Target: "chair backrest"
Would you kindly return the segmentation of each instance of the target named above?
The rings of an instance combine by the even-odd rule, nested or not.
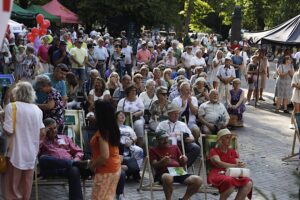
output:
[[[85,125],[84,111],[82,110],[68,110],[66,109],[64,113],[64,124],[66,128],[65,129],[67,132],[68,136],[71,136],[75,144],[76,144],[79,146],[83,149],[83,144],[82,127],[86,126]]]
[[[293,119],[294,117],[294,123],[296,131],[298,131],[299,134],[300,126],[300,113],[295,113]]]
[[[131,126],[129,127],[133,128],[133,120],[132,113],[128,112],[123,112],[125,116],[125,120],[124,125]]]
[[[206,163],[206,167],[207,173],[208,174],[211,168],[210,162],[208,160],[209,153],[211,149],[216,147],[217,143],[217,135],[206,135],[203,142],[204,142],[204,148],[203,150],[205,158]],[[237,141],[237,136],[233,136],[231,141],[230,148],[235,149],[237,152],[238,148]]]

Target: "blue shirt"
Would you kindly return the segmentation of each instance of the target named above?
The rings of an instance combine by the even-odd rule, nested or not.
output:
[[[53,74],[49,73],[47,73],[43,75],[45,75],[49,77],[51,81],[52,87],[58,91],[62,97],[66,96],[66,85],[64,80],[57,81],[53,79]],[[48,98],[48,94],[47,94],[41,91],[37,90],[36,91],[36,97],[37,95],[36,103],[39,104],[45,103]]]

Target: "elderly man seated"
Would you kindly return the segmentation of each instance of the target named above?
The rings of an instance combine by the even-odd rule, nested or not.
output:
[[[162,183],[166,199],[167,200],[171,200],[172,198],[173,186],[173,182],[175,182],[187,185],[187,189],[182,199],[187,200],[194,194],[197,193],[202,183],[201,177],[195,175],[187,174],[177,176],[173,176],[168,173],[168,167],[184,167],[188,159],[186,156],[182,155],[178,146],[174,145],[169,145],[168,141],[169,135],[164,131],[158,131],[156,137],[158,145],[157,147],[151,148],[149,153],[150,157],[150,161],[155,170],[155,181]]]
[[[200,122],[202,125],[202,133],[205,134],[215,134],[221,129],[226,128],[229,122],[230,117],[225,107],[222,103],[219,102],[219,98],[218,91],[214,89],[212,89],[209,94],[209,101],[206,102],[200,105],[198,112],[198,118]]]
[[[88,161],[81,161],[83,157],[83,151],[79,147],[75,145],[71,139],[64,135],[57,135],[57,125],[55,121],[51,118],[46,118],[44,122],[46,132],[45,136],[41,138],[40,144],[39,159],[39,163],[42,177],[57,176],[63,176],[68,178],[69,184],[69,199],[74,199],[79,200],[83,199],[81,187],[80,176],[80,172],[84,172],[87,167]]]
[[[183,134],[183,136],[185,151],[187,154],[188,159],[187,166],[190,167],[194,162],[197,158],[200,153],[200,146],[195,143],[194,137],[191,132],[191,131],[188,127],[184,122],[178,121],[180,114],[181,109],[174,103],[171,103],[168,108],[167,111],[168,115],[168,119],[160,122],[156,128],[156,132],[163,131],[167,132],[167,134],[173,138],[175,138],[175,144],[177,141],[180,146],[180,143],[181,139],[180,135]]]
[[[179,107],[181,108],[181,117],[185,117],[186,122],[194,137],[197,142],[200,135],[200,130],[196,123],[196,117],[198,110],[198,101],[196,97],[191,95],[191,87],[189,83],[185,82],[181,84],[180,89],[180,96],[177,97],[173,99],[172,103],[174,103]]]

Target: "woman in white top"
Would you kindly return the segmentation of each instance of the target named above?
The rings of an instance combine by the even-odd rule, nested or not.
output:
[[[122,111],[118,111],[116,114],[117,120],[118,126],[119,124],[120,134],[120,143],[124,145],[124,151],[123,156],[130,156],[130,154],[135,158],[140,168],[141,168],[143,161],[143,149],[135,144],[137,137],[134,131],[130,126],[124,125],[126,119],[125,115]]]
[[[186,46],[186,50],[181,56],[181,60],[184,65],[185,70],[186,69],[188,76],[188,78],[190,78],[192,74],[191,67],[191,61],[193,57],[192,50],[192,46]]]
[[[166,68],[171,68],[174,74],[175,72],[176,74],[177,64],[177,60],[175,56],[174,58],[174,52],[173,50],[169,50],[167,53],[167,55],[164,59],[164,64]]]
[[[212,70],[209,81],[211,83],[213,83],[213,87],[214,89],[218,89],[218,86],[220,81],[218,77],[217,78],[217,73],[220,67],[220,66],[225,64],[225,58],[223,56],[223,52],[220,50],[218,50],[215,56],[215,57],[212,62]]]
[[[144,111],[144,105],[141,99],[137,98],[137,90],[135,86],[133,85],[129,85],[125,90],[125,97],[121,99],[118,103],[117,107],[117,111],[129,112],[132,114],[133,122],[133,127],[138,138],[137,140],[137,144],[138,146],[142,146],[143,142],[144,130],[144,124],[145,122],[143,117]]]
[[[146,91],[142,92],[139,96],[139,99],[141,99],[144,105],[146,111],[147,108],[149,110],[151,106],[152,103],[157,100],[157,97],[155,93],[155,86],[156,82],[152,79],[146,81]]]
[[[89,106],[90,108],[93,107],[95,101],[99,100],[109,100],[111,97],[109,90],[106,90],[106,86],[105,82],[102,78],[98,77],[95,80],[94,85],[94,89],[90,90],[88,98]]]
[[[205,70],[206,72],[206,64],[205,59],[202,57],[203,55],[202,49],[201,51],[200,49],[196,51],[196,55],[192,58],[190,63],[192,67],[193,66],[203,66],[203,67]]]
[[[36,95],[34,90],[29,82],[19,82],[13,90],[12,92],[13,96],[16,101],[14,104],[11,103],[6,106],[5,111],[5,117],[3,129],[4,129],[4,134],[7,136],[10,151],[8,153],[8,166],[6,173],[4,173],[1,185],[3,187],[3,199],[18,199],[29,200],[31,193],[35,162],[36,164],[36,159],[39,149],[39,140],[42,136],[44,126],[43,121],[43,113],[34,103]],[[13,108],[13,104],[16,108],[15,117],[16,122],[14,127],[13,123],[14,116]]]

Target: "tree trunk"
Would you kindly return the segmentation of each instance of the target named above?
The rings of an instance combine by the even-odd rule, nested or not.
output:
[[[187,0],[188,2],[188,6],[186,18],[185,20],[184,33],[185,36],[188,34],[190,21],[192,12],[193,12],[194,6],[194,0]]]
[[[257,31],[260,31],[264,30],[265,25],[264,18],[263,3],[264,2],[260,1],[253,0],[253,3],[257,19],[256,27]]]

